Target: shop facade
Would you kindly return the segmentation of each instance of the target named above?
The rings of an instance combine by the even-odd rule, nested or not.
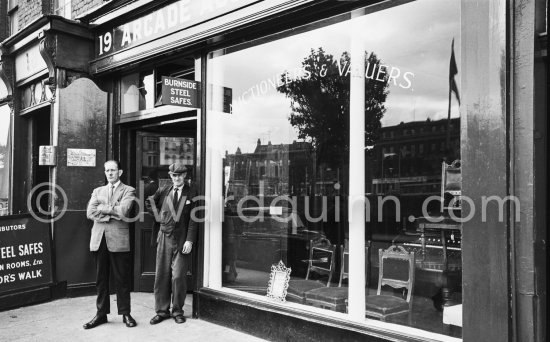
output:
[[[539,14],[546,5],[541,1],[529,5],[519,12],[504,1],[481,4],[454,0],[369,2],[355,1],[181,1],[106,3],[68,20],[48,15],[2,43],[2,78],[5,87],[0,114],[10,118],[4,160],[2,187],[3,214],[7,217],[29,212],[26,199],[37,184],[47,183],[67,194],[32,199],[34,213],[43,209],[52,237],[52,277],[42,285],[51,295],[77,295],[93,291],[93,274],[87,247],[90,224],[83,213],[91,190],[102,183],[102,161],[112,158],[122,161],[123,181],[136,187],[140,198],[132,238],[134,291],[153,291],[154,249],[150,246],[153,217],[145,213],[143,203],[151,190],[168,182],[167,166],[176,160],[194,167],[189,181],[199,188],[203,198],[197,213],[201,230],[188,280],[193,290],[193,316],[274,340],[357,340],[452,341],[543,340],[546,317],[546,215],[546,104],[546,39]],[[291,269],[284,302],[266,297],[273,265],[281,262]],[[377,289],[388,273],[409,290]],[[169,91],[164,82],[169,78],[198,91]],[[40,152],[55,154],[54,160],[40,159]]]
[[[93,53],[93,38],[86,26],[58,17],[39,17],[20,31],[2,42],[2,55],[1,70],[4,92],[2,98],[3,161],[2,178],[2,217],[3,227],[21,226],[26,228],[15,230],[10,228],[3,231],[3,248],[14,250],[13,255],[4,254],[2,276],[15,279],[2,290],[3,308],[46,300],[66,295],[67,284],[72,289],[91,286],[95,278],[89,271],[94,265],[91,255],[81,252],[88,243],[89,233],[84,212],[88,197],[87,193],[103,182],[101,169],[67,161],[71,152],[79,154],[83,145],[90,145],[93,140],[95,158],[105,159],[106,121],[105,113],[97,108],[106,107],[107,95],[95,86],[88,88],[93,82],[82,77],[88,74],[88,63]],[[42,245],[31,254],[17,248]],[[28,272],[37,276],[30,282],[20,275]],[[74,83],[82,85],[80,91],[66,90]],[[98,125],[96,131],[87,129],[95,118]],[[89,96],[86,100],[81,97],[82,87]]]

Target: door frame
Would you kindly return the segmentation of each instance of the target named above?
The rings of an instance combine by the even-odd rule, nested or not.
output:
[[[120,142],[127,147],[121,149],[121,159],[125,161],[126,181],[131,185],[136,187],[136,194],[140,202],[137,211],[145,211],[144,206],[143,191],[138,183],[141,179],[142,156],[143,154],[141,137],[145,136],[144,132],[149,128],[160,128],[163,124],[190,121],[195,121],[194,128],[183,130],[179,132],[170,131],[170,133],[164,134],[160,132],[150,132],[150,135],[165,136],[169,135],[173,136],[190,137],[194,138],[194,168],[193,181],[197,183],[200,165],[198,165],[198,154],[201,150],[197,138],[200,133],[198,125],[199,121],[197,115],[194,116],[187,116],[177,119],[160,120],[153,122],[134,122],[130,125],[126,125],[120,126],[121,136]],[[144,253],[143,248],[150,246],[149,239],[145,233],[152,232],[153,219],[149,213],[143,213],[143,221],[141,217],[133,224],[132,240],[133,262],[133,290],[143,292],[152,292],[155,274],[154,270],[143,270],[144,260],[143,258],[150,254]],[[187,277],[188,291],[194,291],[196,288],[196,277],[199,270],[197,260],[197,250],[193,254],[192,271]]]

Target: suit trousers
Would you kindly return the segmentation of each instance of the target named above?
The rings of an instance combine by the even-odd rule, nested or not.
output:
[[[170,305],[172,301],[172,316],[176,317],[182,315],[187,291],[187,281],[186,277],[187,271],[191,262],[191,253],[187,254],[183,254],[181,250],[177,250],[177,241],[173,236],[165,234],[159,230],[156,259],[156,273],[154,286],[155,306],[155,311],[159,316],[166,317],[170,317]]]
[[[130,252],[110,252],[106,244],[105,235],[103,235],[99,249],[93,253],[95,257],[96,266],[97,312],[99,314],[105,315],[110,313],[109,280],[111,268],[112,268],[115,282],[118,312],[119,315],[130,314],[130,295],[131,259]]]

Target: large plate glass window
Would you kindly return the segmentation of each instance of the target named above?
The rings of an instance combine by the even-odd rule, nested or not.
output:
[[[281,260],[292,269],[286,300],[333,315],[338,312],[356,321],[359,314],[367,323],[381,320],[444,335],[461,337],[461,252],[460,197],[461,182],[459,90],[460,70],[460,2],[453,0],[422,0],[394,6],[372,6],[263,39],[211,52],[207,62],[208,101],[207,132],[207,196],[212,196],[212,211],[224,213],[210,222],[210,248],[214,248],[221,238],[221,256],[211,249],[210,276],[210,285],[264,295],[269,278],[270,266]],[[224,88],[232,89],[231,113],[224,109]],[[362,211],[365,215],[364,222],[348,222],[348,213],[354,217]],[[352,140],[358,131],[364,139]],[[358,192],[363,201],[350,197]],[[349,124],[364,121],[364,127]]]
[[[121,79],[121,113],[123,114],[148,109],[154,107],[154,88],[153,71],[138,72],[123,76]]]

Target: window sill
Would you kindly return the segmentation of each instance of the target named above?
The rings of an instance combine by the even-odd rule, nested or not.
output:
[[[266,297],[245,292],[234,290],[229,288],[213,289],[204,287],[197,291],[199,295],[205,296],[217,300],[236,304],[256,309],[307,321],[316,324],[357,332],[366,335],[393,341],[425,341],[458,342],[462,339],[429,332],[414,328],[367,318],[362,322],[351,321],[346,314],[318,308],[306,306],[290,302],[281,303],[271,300]]]

